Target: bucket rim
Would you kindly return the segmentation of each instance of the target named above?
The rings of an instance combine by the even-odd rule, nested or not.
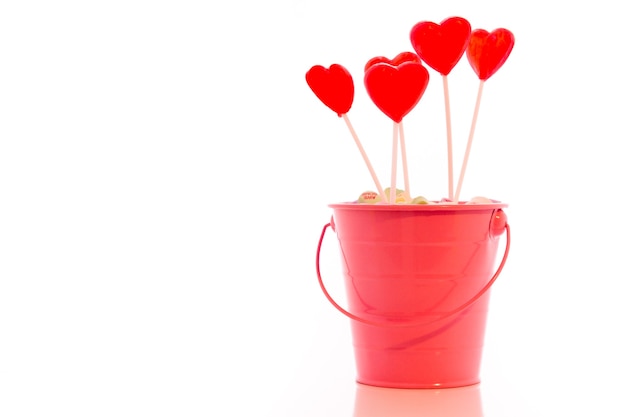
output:
[[[497,201],[491,203],[469,203],[465,202],[453,203],[443,202],[445,203],[425,204],[384,204],[386,203],[371,204],[354,202],[334,203],[327,205],[331,208],[338,209],[365,211],[394,211],[398,212],[403,211],[415,212],[430,211],[456,211],[489,210],[507,208],[509,204]]]

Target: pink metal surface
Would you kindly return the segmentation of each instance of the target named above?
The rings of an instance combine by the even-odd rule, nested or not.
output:
[[[510,233],[503,204],[397,205],[369,205],[347,203],[330,205],[333,210],[332,222],[325,226],[318,245],[317,264],[318,278],[323,291],[332,304],[350,318],[358,382],[369,385],[398,388],[434,388],[457,387],[478,383],[487,315],[490,289],[506,262],[510,241]],[[346,310],[335,302],[324,286],[319,269],[319,256],[325,230],[330,226],[335,231],[340,247],[348,306]],[[506,247],[499,266],[495,265],[499,238],[505,230],[507,234]]]

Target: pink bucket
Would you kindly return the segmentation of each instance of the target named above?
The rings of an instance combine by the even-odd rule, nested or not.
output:
[[[330,205],[334,212],[330,223],[324,226],[319,242],[316,260],[319,283],[328,300],[341,312],[350,318],[358,382],[369,385],[394,388],[445,388],[466,386],[478,383],[489,300],[489,290],[501,271],[508,255],[510,243],[510,231],[503,208],[508,206],[500,203],[488,204],[376,205],[346,203]],[[331,296],[324,285],[320,271],[320,254],[325,232],[329,225],[335,231],[340,247],[348,306],[345,310]],[[506,246],[500,264],[496,269],[499,238],[506,231]]]

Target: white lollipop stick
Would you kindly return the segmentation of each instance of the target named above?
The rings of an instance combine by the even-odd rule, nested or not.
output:
[[[392,152],[391,182],[390,196],[389,200],[391,204],[395,204],[396,196],[396,185],[397,163],[397,158],[398,136],[398,123],[394,122],[393,127]]]
[[[404,175],[404,183],[405,191],[407,198],[410,196],[409,177],[408,173],[407,158],[405,143],[405,139],[403,125],[402,121],[398,124],[399,130],[399,134],[401,150],[403,167]]]
[[[381,197],[382,201],[386,203],[387,199],[383,189],[377,177],[368,157],[349,119],[347,114],[342,114],[341,118],[342,117],[346,124],[366,164],[371,176],[374,181],[378,191],[378,193]]]
[[[442,75],[443,83],[445,107],[446,122],[447,140],[448,162],[448,194],[450,199],[452,199],[454,191],[453,182],[453,162],[452,139],[451,120],[451,116],[449,94],[447,75]]]
[[[463,163],[457,185],[456,192],[454,198],[454,202],[458,202],[463,181],[467,165],[472,143],[481,100],[482,92],[484,84],[484,80],[480,80],[474,111],[473,119],[471,125],[470,131],[466,147]]]

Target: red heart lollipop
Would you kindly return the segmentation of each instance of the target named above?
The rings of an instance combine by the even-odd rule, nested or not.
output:
[[[327,107],[336,112],[339,117],[348,112],[352,105],[354,98],[354,85],[352,77],[346,68],[338,64],[332,64],[328,69],[320,65],[313,66],[306,74],[306,80],[308,85],[315,94]]]
[[[397,55],[391,60],[383,56],[378,56],[371,59],[366,63],[365,67],[365,71],[375,64],[380,63],[385,63],[389,64],[393,66],[397,66],[404,62],[414,62],[421,63],[420,59],[415,53],[406,51],[408,52],[402,52]]]
[[[424,62],[443,75],[448,75],[463,55],[463,53],[467,47],[471,31],[471,27],[469,23],[466,19],[459,17],[451,17],[438,24],[426,21],[417,23],[412,29],[410,33],[410,40],[415,50]]]
[[[466,54],[469,61],[470,65],[478,76],[480,80],[486,80],[492,76],[504,63],[510,54],[514,45],[514,36],[508,29],[499,28],[490,33],[482,29],[477,29],[472,32]]]
[[[364,79],[366,89],[374,104],[385,114],[397,123],[401,122],[404,116],[410,112],[420,100],[427,86],[429,79],[429,74],[425,67],[416,62],[405,62],[397,66],[384,63],[379,63],[372,66],[366,71]]]

